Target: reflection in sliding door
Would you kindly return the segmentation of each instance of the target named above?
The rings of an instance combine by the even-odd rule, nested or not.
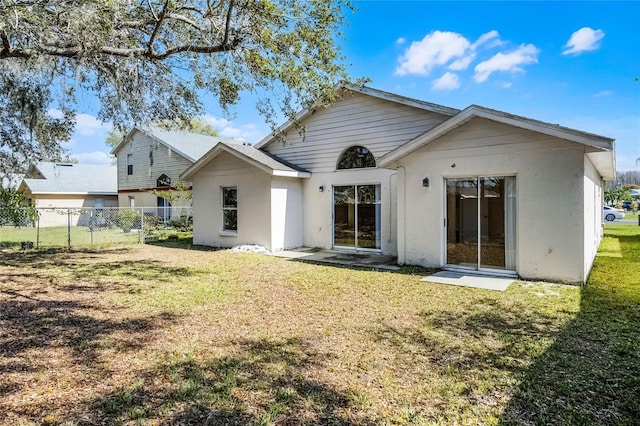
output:
[[[447,243],[446,248],[447,264],[468,267],[476,269],[492,269],[515,270],[516,223],[516,206],[515,177],[485,177],[465,179],[446,179],[447,201]]]
[[[476,268],[478,264],[478,195],[477,179],[447,179],[446,183],[447,195],[447,244],[446,248],[447,264],[465,266]]]
[[[334,246],[355,247],[356,243],[355,226],[355,186],[336,186],[333,188],[334,206]]]
[[[357,248],[379,249],[380,247],[380,185],[362,185],[357,187],[358,202],[357,205]]]
[[[333,186],[333,228],[334,246],[338,247],[379,250],[381,246],[381,214],[380,185],[351,185],[347,186]]]

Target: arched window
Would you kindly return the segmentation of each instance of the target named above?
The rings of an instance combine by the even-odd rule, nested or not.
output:
[[[164,174],[161,175],[161,176],[157,178],[156,185],[158,187],[170,187],[171,185],[171,178]]]
[[[376,167],[375,159],[373,155],[366,147],[360,146],[352,146],[345,150],[340,157],[337,165],[337,169],[367,168],[372,167]]]

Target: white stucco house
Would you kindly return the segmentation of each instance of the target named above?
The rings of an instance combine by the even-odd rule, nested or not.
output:
[[[260,244],[273,251],[302,246],[376,252],[397,256],[399,263],[519,276],[523,278],[573,282],[585,282],[602,236],[602,198],[604,182],[615,178],[614,145],[613,139],[473,105],[462,111],[365,87],[343,89],[341,98],[330,107],[304,110],[297,117],[306,130],[302,135],[291,122],[281,126],[282,138],[269,136],[252,147],[219,143],[181,174],[181,179],[193,181],[194,244],[227,247],[243,244]]]

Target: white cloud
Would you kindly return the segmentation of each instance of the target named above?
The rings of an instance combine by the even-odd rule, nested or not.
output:
[[[472,61],[476,58],[475,52],[466,56],[456,60],[449,65],[448,69],[455,71],[459,71],[467,69]]]
[[[247,124],[237,127],[233,126],[229,120],[222,118],[217,118],[210,115],[206,115],[201,118],[210,124],[219,131],[220,136],[224,138],[235,139],[240,141],[255,142],[261,135],[258,133],[257,128],[254,124]]]
[[[456,89],[460,87],[460,83],[459,78],[455,73],[447,72],[438,79],[434,80],[432,85],[432,89],[437,90],[451,90]]]
[[[414,41],[399,59],[400,64],[396,69],[396,74],[401,76],[407,74],[428,75],[435,66],[441,66],[452,60],[463,57],[471,45],[469,41],[459,33],[435,31],[425,36],[421,41]]]
[[[613,94],[613,92],[609,90],[603,90],[605,91],[601,91],[592,95],[595,98],[597,98],[609,96]]]
[[[71,156],[77,159],[81,164],[100,165],[107,165],[112,164],[113,158],[110,154],[100,151],[93,151],[95,152],[77,153],[72,153]]]
[[[107,131],[111,130],[112,126],[110,123],[105,123],[99,120],[94,116],[82,113],[76,115],[76,122],[75,133],[84,136],[90,136]],[[57,109],[49,109],[47,113],[50,117],[58,119],[63,117],[62,111]]]
[[[599,46],[599,41],[606,35],[601,29],[595,30],[589,27],[583,27],[572,34],[565,46],[565,50],[561,53],[564,55],[579,54],[583,52],[596,50]]]
[[[507,89],[512,87],[512,82],[506,82],[502,84],[502,88],[503,88]]]
[[[538,62],[537,56],[540,51],[532,44],[522,44],[519,48],[514,51],[507,53],[498,53],[491,58],[476,65],[474,79],[480,83],[486,81],[491,74],[497,71],[511,71],[509,72],[524,71],[521,65],[525,65]]]
[[[94,116],[87,114],[78,114],[76,118],[76,133],[81,135],[88,136],[94,135],[111,129],[111,125],[109,123],[105,123],[99,120]]]
[[[475,49],[481,45],[485,44],[491,40],[493,40],[489,47],[493,47],[499,45],[503,43],[499,38],[499,34],[497,30],[493,30],[483,34],[473,43],[472,48]]]
[[[406,43],[406,38],[402,37],[401,37],[397,39],[396,42],[397,45],[402,45]]]
[[[52,118],[57,119],[61,119],[63,116],[63,114],[61,110],[55,109],[49,109],[47,112],[48,115]]]
[[[462,35],[454,32],[435,31],[425,36],[422,40],[412,42],[399,59],[399,64],[395,71],[396,75],[414,74],[427,76],[435,67],[446,66],[449,70],[456,71],[466,70],[477,57],[477,50],[481,47],[486,49],[502,45],[504,42],[500,40],[498,31],[492,30],[481,35],[476,41],[472,43]],[[407,43],[405,38],[399,38],[396,43],[401,44]]]

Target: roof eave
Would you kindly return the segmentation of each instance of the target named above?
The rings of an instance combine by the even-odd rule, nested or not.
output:
[[[482,118],[513,126],[586,145],[605,151],[612,151],[614,147],[613,139],[552,124],[513,115],[499,111],[489,109],[475,105],[472,105],[451,118],[385,155],[379,159],[378,164],[382,167],[389,166],[394,162],[447,133],[475,118]]]
[[[308,178],[312,177],[310,172],[295,171],[282,170],[278,170],[274,169],[272,173],[273,176],[281,177],[302,178]]]

